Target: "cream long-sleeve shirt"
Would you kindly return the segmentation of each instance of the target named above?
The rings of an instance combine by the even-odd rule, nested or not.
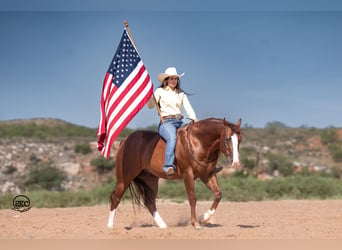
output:
[[[168,86],[165,88],[160,87],[156,89],[154,94],[156,99],[160,106],[161,115],[164,117],[164,116],[175,115],[182,115],[182,106],[183,106],[186,113],[189,118],[193,120],[197,121],[197,118],[195,113],[188,99],[187,95],[183,92],[179,92],[175,90],[173,90]],[[150,109],[154,107],[155,107],[155,103],[153,99],[153,97],[151,97],[147,103],[147,104]]]

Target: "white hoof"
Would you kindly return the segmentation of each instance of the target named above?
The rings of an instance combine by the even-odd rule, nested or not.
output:
[[[215,209],[211,210],[209,209],[206,213],[205,212],[201,221],[201,224],[206,224],[204,223],[208,222],[215,212]]]
[[[166,224],[160,216],[158,212],[156,210],[153,214],[153,217],[155,221],[159,227],[160,228],[167,228],[167,225]]]
[[[110,212],[108,221],[107,226],[109,229],[112,229],[114,225],[115,212],[115,208],[112,212],[111,210]]]

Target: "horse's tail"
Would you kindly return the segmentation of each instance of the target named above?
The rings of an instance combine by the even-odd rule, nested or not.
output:
[[[129,185],[129,189],[131,194],[133,203],[139,205],[139,206],[144,205],[147,207],[155,202],[155,192],[148,182],[147,184],[146,178],[141,178],[145,175],[148,174],[145,170],[138,175],[138,176],[134,178],[132,183]]]
[[[153,153],[153,150],[159,139],[159,135],[152,131],[136,131],[126,138],[122,145],[120,147],[120,156],[117,160],[121,160],[121,171],[119,175],[122,180],[129,176],[133,177],[130,181],[130,177],[126,178],[129,190],[132,198],[133,206],[136,204],[140,206],[144,205],[151,211],[155,206],[155,199],[157,194],[159,178],[153,175],[147,170]]]

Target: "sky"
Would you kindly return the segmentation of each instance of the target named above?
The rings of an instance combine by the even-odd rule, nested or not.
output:
[[[171,1],[114,1],[104,0],[94,1],[48,1],[0,0],[0,120],[39,118],[56,118],[87,127],[96,128],[100,117],[100,98],[104,77],[118,45],[124,28],[124,21],[127,20],[138,50],[156,89],[160,84],[157,79],[158,74],[171,66],[176,67],[179,73],[186,73],[181,79],[181,86],[189,95],[189,99],[199,119],[214,117],[236,122],[241,118],[243,126],[263,127],[270,122],[277,121],[291,127],[304,126],[322,128],[332,126],[342,128],[342,3],[333,0],[317,1],[302,0],[276,1],[267,0],[255,1],[207,1],[200,4],[196,1]],[[131,128],[142,128],[159,122],[157,110],[144,107],[127,126]]]

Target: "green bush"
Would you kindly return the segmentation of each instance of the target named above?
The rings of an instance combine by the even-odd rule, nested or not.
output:
[[[258,201],[267,200],[290,199],[317,199],[342,198],[342,182],[335,178],[315,176],[294,176],[263,181],[253,177],[247,177],[243,178],[239,177],[231,177],[223,176],[218,178],[219,186],[222,193],[222,201]],[[167,181],[165,185],[161,186],[158,193],[158,198],[170,199],[174,201],[182,201],[187,200],[187,197],[183,181]],[[195,181],[195,191],[197,200],[213,200],[213,194],[201,181]]]
[[[266,131],[267,131],[269,134],[274,135],[280,132],[281,129],[286,128],[288,127],[283,123],[278,121],[274,121],[272,122],[267,122],[265,126]]]
[[[330,169],[330,173],[329,173],[331,177],[338,178],[339,180],[342,176],[342,168],[338,166],[334,166]]]
[[[269,159],[269,169],[272,173],[274,170],[278,170],[283,176],[288,176],[292,174],[293,174],[294,170],[292,164],[292,163],[289,159],[282,155],[278,154],[269,154],[268,161]]]
[[[102,156],[97,157],[99,158],[93,159],[92,159],[90,163],[92,167],[93,166],[97,168],[98,173],[102,174],[107,172],[115,168],[115,164],[114,160],[112,160],[111,156],[108,160]]]
[[[255,168],[256,166],[255,160],[247,158],[248,157],[243,157],[242,156],[241,161],[243,167],[248,169],[251,170]]]
[[[17,171],[17,168],[12,165],[8,165],[8,167],[7,165],[3,171],[4,174],[9,175]]]
[[[32,138],[49,139],[61,137],[77,137],[81,136],[88,137],[93,137],[96,133],[96,129],[87,128],[87,127],[80,126],[65,122],[60,121],[53,125],[39,124],[34,121],[30,122],[26,122],[10,124],[6,123],[0,124],[0,137],[3,138],[24,137],[28,138]]]
[[[257,168],[258,161],[258,157],[259,159],[258,153],[255,149],[251,147],[246,147],[248,148],[243,148],[240,150],[241,158],[241,163],[243,167],[249,170],[253,170],[256,166]]]
[[[326,145],[332,143],[334,143],[338,141],[338,138],[336,129],[332,128],[328,128],[323,130],[322,130],[320,134],[321,142]]]
[[[238,201],[236,202],[288,199],[342,199],[342,181],[336,178],[316,176],[301,176],[299,175],[263,181],[256,178],[249,177],[245,178],[235,177],[230,177],[222,175],[218,179],[220,189],[222,193],[222,201]],[[113,191],[115,186],[115,180],[106,182],[91,190],[80,190],[76,192],[54,192],[43,190],[25,193],[30,198],[32,206],[37,207],[61,207],[84,206],[90,206],[98,204],[108,204],[110,195]],[[177,181],[167,181],[159,187],[158,199],[170,199],[177,202],[183,202],[188,200],[183,180]],[[200,181],[195,181],[195,191],[197,200],[213,200],[214,194]],[[11,208],[14,195],[7,194],[0,197],[0,209]],[[126,192],[121,200],[131,200],[130,192]]]
[[[90,153],[91,152],[91,148],[89,144],[88,143],[86,144],[76,144],[75,147],[75,151],[76,153],[80,153],[85,155]]]
[[[341,144],[333,143],[328,145],[328,148],[334,161],[337,162],[341,162],[342,160],[342,146]]]
[[[24,182],[25,189],[32,190],[41,190],[39,189],[49,190],[62,191],[63,189],[62,183],[67,177],[66,173],[60,170],[53,166],[53,161],[43,162],[37,158],[33,155],[30,159],[30,161],[27,167],[27,175]]]

